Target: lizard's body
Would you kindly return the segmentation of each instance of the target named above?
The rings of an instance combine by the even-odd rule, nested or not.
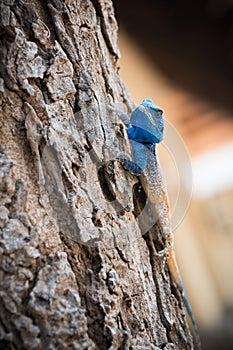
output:
[[[174,281],[181,293],[188,313],[192,323],[198,345],[200,346],[198,331],[190,305],[185,294],[182,281],[177,264],[173,247],[173,238],[170,226],[170,212],[167,194],[161,177],[158,157],[156,151],[156,143],[162,142],[164,125],[163,112],[159,107],[155,106],[150,99],[146,99],[131,113],[130,118],[124,113],[118,110],[118,112],[126,126],[128,126],[128,137],[130,140],[133,160],[127,159],[120,157],[119,160],[126,170],[130,171],[133,175],[140,176],[140,181],[149,200],[154,206],[156,215],[155,222],[159,219],[165,236],[166,244],[165,249],[157,255],[166,254],[169,270]]]

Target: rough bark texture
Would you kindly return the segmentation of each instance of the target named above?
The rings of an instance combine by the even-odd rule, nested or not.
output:
[[[1,72],[0,87],[1,118],[0,181],[1,198],[0,215],[1,230],[0,235],[0,349],[193,349],[192,340],[188,328],[180,295],[172,284],[164,259],[156,257],[155,252],[163,248],[164,242],[161,228],[156,223],[149,233],[142,235],[136,219],[144,200],[141,195],[138,179],[125,172],[114,159],[120,149],[130,151],[123,124],[109,106],[113,102],[124,102],[123,108],[130,110],[134,106],[118,74],[117,26],[111,0],[29,1],[1,0],[0,16],[1,26],[0,68]]]

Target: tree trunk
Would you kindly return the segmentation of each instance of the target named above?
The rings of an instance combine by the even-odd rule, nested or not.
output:
[[[1,143],[0,155],[1,193],[0,216],[1,220],[0,295],[0,349],[193,349],[192,340],[188,328],[180,295],[171,281],[165,260],[155,254],[164,244],[158,224],[142,234],[137,219],[141,212],[142,198],[139,180],[126,172],[115,159],[120,150],[130,152],[124,126],[111,106],[112,102],[122,102],[122,108],[127,112],[134,106],[118,74],[117,26],[111,0],[57,0],[29,2],[23,1],[2,0],[0,9],[1,31],[0,63]]]

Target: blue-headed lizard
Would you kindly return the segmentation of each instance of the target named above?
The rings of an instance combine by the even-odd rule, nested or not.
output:
[[[191,307],[186,296],[176,260],[173,245],[173,237],[170,225],[170,214],[169,203],[166,190],[163,184],[162,178],[160,173],[158,157],[156,151],[156,143],[160,143],[163,139],[164,123],[163,113],[162,109],[154,105],[151,99],[145,99],[137,108],[132,111],[130,117],[117,108],[117,112],[120,116],[127,128],[128,137],[130,141],[132,154],[132,160],[121,156],[118,159],[125,169],[134,175],[139,176],[144,190],[150,202],[155,206],[157,218],[155,218],[155,222],[159,218],[165,237],[166,244],[165,249],[158,253],[158,255],[166,255],[168,267],[174,282],[180,291],[189,316],[193,326],[197,346],[199,350],[201,348],[199,335]]]

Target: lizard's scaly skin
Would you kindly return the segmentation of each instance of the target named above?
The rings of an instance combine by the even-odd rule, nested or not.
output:
[[[131,114],[130,118],[124,113],[118,109],[117,110],[124,123],[128,128],[128,136],[130,140],[133,160],[123,158],[119,156],[119,160],[126,170],[130,171],[134,175],[140,176],[140,180],[147,197],[154,206],[155,223],[159,218],[165,236],[166,244],[164,251],[158,253],[158,255],[167,255],[167,261],[170,273],[174,281],[181,293],[188,313],[192,323],[198,348],[201,348],[198,331],[190,305],[185,294],[183,285],[176,260],[173,245],[173,237],[170,226],[170,214],[169,203],[165,186],[164,186],[160,170],[159,162],[156,150],[156,143],[162,142],[163,134],[164,122],[161,108],[154,105],[150,99],[145,99]]]

